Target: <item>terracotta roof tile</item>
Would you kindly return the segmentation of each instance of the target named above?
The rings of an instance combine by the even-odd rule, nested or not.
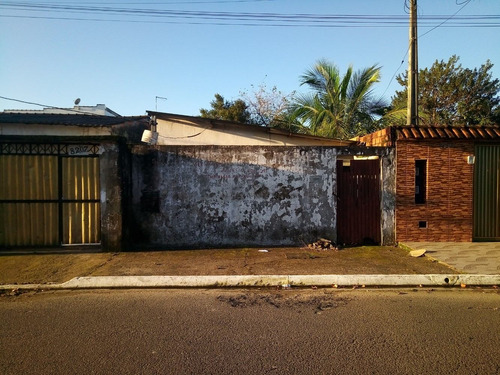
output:
[[[438,134],[438,137],[436,138],[447,138],[446,134],[442,128],[437,128],[435,129]]]
[[[492,138],[496,138],[497,137],[495,132],[491,129],[490,128],[486,128],[484,129],[487,134]]]
[[[437,133],[433,128],[429,128],[428,130],[428,134],[429,133],[431,138],[437,138],[439,137]]]
[[[398,140],[407,139],[484,139],[488,140],[495,139],[500,139],[500,126],[476,126],[472,127],[460,126],[394,126]]]

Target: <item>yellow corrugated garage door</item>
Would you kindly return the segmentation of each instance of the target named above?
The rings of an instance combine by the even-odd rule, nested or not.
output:
[[[0,153],[0,247],[56,246],[71,244],[91,244],[100,242],[99,159],[97,153],[98,147],[86,149],[85,155],[70,155],[71,146],[67,145],[15,144],[1,144]]]

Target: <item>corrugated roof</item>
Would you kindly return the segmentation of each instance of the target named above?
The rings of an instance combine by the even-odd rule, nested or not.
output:
[[[473,140],[476,139],[487,140],[500,139],[500,126],[495,125],[489,126],[427,126],[422,125],[418,126],[392,126],[395,135],[397,140],[412,139],[469,139]]]
[[[7,113],[0,113],[0,123],[4,123],[33,125],[37,124],[44,125],[60,125],[83,126],[93,127],[110,126],[121,124],[128,122],[141,121],[148,119],[148,116],[141,116],[119,117],[99,115],[71,114],[59,114]]]

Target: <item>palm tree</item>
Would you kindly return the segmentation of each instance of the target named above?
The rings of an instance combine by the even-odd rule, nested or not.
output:
[[[380,100],[374,100],[372,96],[372,87],[380,78],[380,67],[374,65],[354,73],[351,65],[343,77],[341,77],[338,68],[333,64],[325,60],[319,60],[313,68],[300,77],[301,85],[306,85],[312,89],[312,93],[295,97],[292,107],[292,112],[296,120],[309,128],[312,134],[343,139],[347,139],[361,134],[365,134],[376,129],[375,116],[379,114],[386,105]]]

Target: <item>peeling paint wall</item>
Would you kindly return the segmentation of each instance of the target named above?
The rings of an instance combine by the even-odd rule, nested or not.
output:
[[[124,150],[120,150],[120,145],[116,143],[101,143],[100,168],[101,225],[101,241],[102,249],[106,251],[121,251],[123,244],[123,228],[124,176],[123,159],[126,154]]]
[[[168,247],[183,247],[299,245],[323,237],[335,239],[336,222],[335,177],[336,150],[332,148],[218,147],[185,147],[165,146],[154,148],[138,146],[133,149],[133,181],[132,204],[136,227],[135,237],[139,242]]]
[[[134,146],[132,152],[132,193],[130,238],[135,244],[163,248],[174,248],[302,245],[323,237],[336,241],[336,166],[337,154],[351,152],[333,147],[211,146]]]
[[[381,198],[381,202],[382,244],[387,245],[392,245],[396,243],[396,235],[395,231],[396,225],[396,220],[395,216],[396,208],[396,183],[395,150],[394,148],[386,148],[383,154],[381,169],[382,173],[381,177],[382,181]]]

